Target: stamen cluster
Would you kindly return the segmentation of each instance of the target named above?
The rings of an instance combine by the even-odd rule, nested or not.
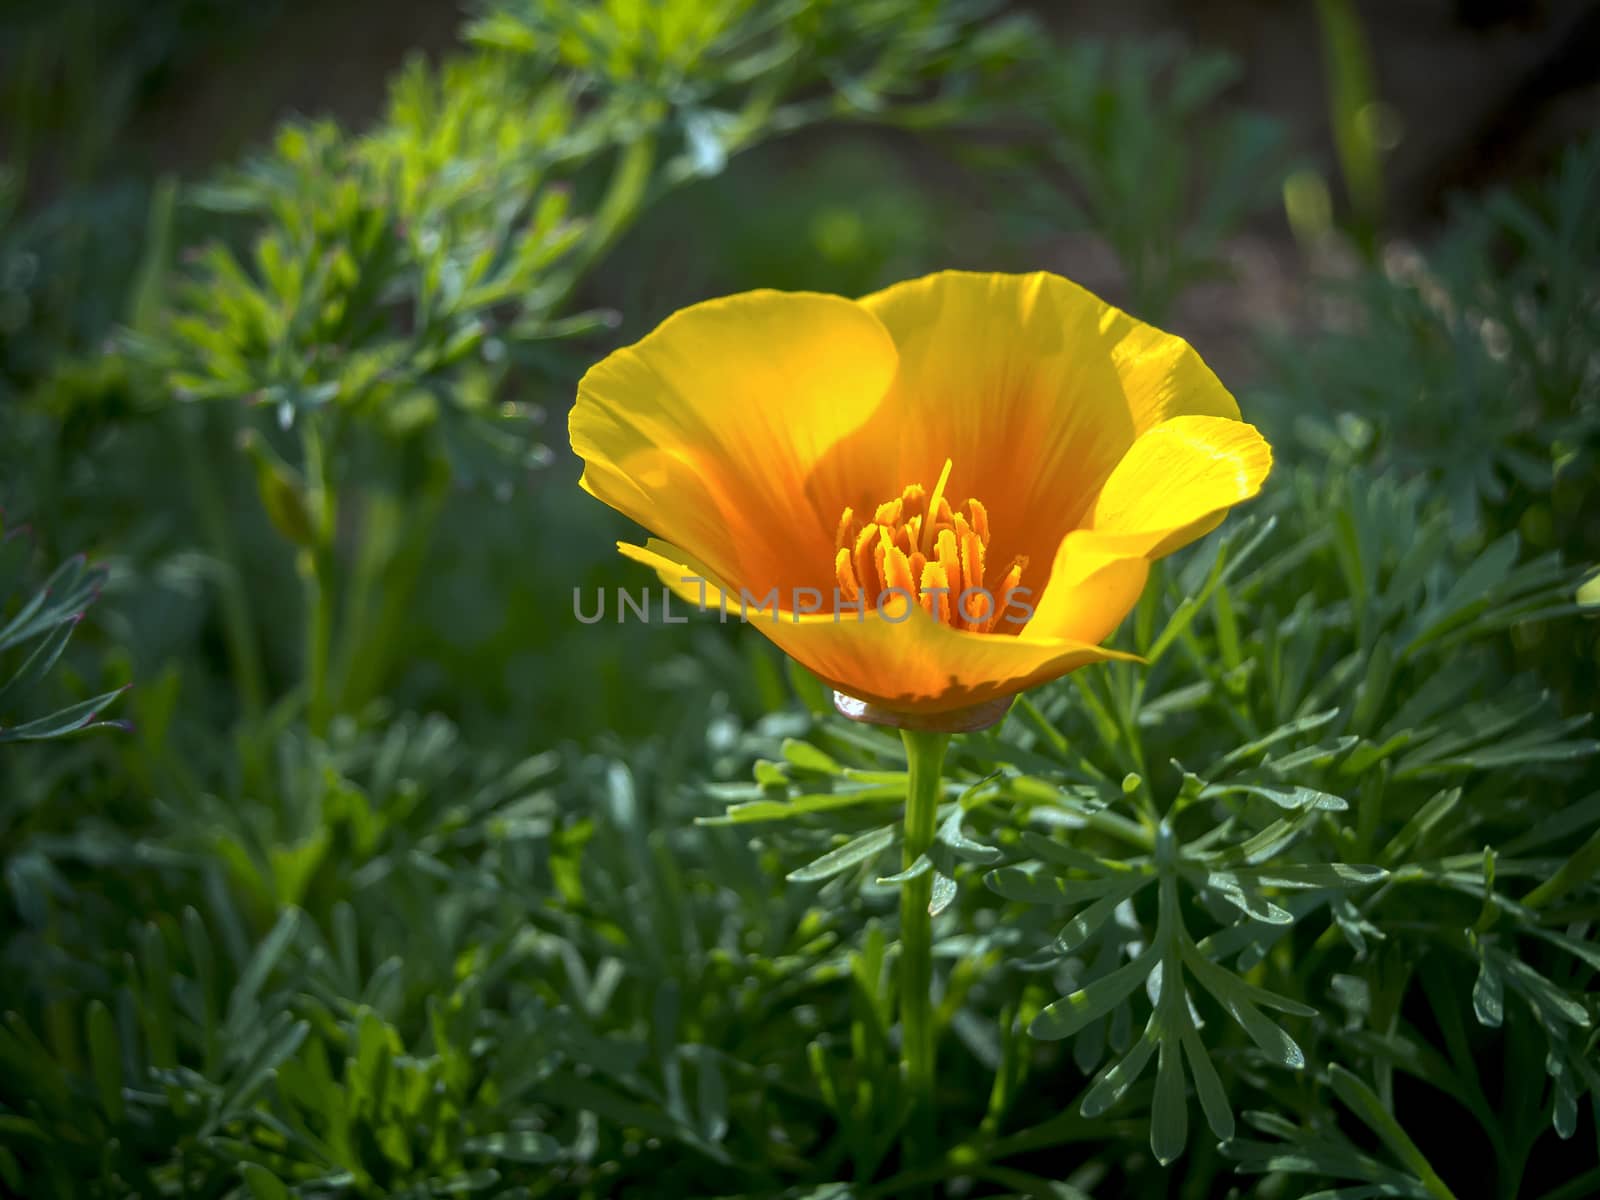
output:
[[[901,591],[938,621],[968,632],[992,632],[1013,591],[1019,588],[1026,559],[1019,556],[999,576],[997,588],[985,587],[990,530],[987,509],[977,498],[954,510],[943,494],[953,464],[947,460],[932,495],[920,484],[907,485],[900,496],[878,505],[870,521],[863,524],[851,507],[844,508],[836,533],[835,575],[840,593],[851,604],[864,597],[867,604],[877,604],[886,592]]]

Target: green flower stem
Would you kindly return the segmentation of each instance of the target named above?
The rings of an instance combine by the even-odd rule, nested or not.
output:
[[[910,1107],[904,1144],[906,1168],[931,1161],[936,1155],[933,1100],[936,1044],[931,999],[931,917],[929,912],[934,873],[926,871],[902,884],[900,904],[901,940],[900,975],[901,1047],[902,1077]],[[902,729],[908,761],[908,787],[904,823],[903,866],[908,868],[930,849],[935,831],[943,762],[950,734]]]

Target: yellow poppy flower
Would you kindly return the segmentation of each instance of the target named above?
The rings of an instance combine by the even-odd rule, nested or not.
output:
[[[941,272],[854,300],[825,294],[754,291],[697,304],[673,315],[637,344],[614,352],[584,375],[568,426],[586,490],[659,536],[620,551],[656,570],[668,589],[691,602],[740,614],[841,695],[842,712],[909,727],[972,728],[998,718],[1015,693],[1095,661],[1130,657],[1100,646],[1138,601],[1152,562],[1215,528],[1231,506],[1257,494],[1271,465],[1271,449],[1187,342],[1140,322],[1059,276]]]

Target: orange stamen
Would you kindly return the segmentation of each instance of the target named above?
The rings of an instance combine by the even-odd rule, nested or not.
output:
[[[872,521],[863,526],[852,508],[846,507],[837,526],[834,571],[842,599],[853,604],[858,598],[895,616],[902,609],[885,599],[891,588],[904,592],[938,622],[969,633],[1014,632],[1014,626],[1002,619],[1013,593],[1019,589],[1026,559],[1019,556],[1008,567],[994,588],[986,586],[991,530],[988,510],[978,499],[969,499],[957,511],[944,494],[954,465],[947,459],[932,493],[915,483],[906,486],[899,496],[875,506]],[[970,592],[964,605],[959,597]]]
[[[870,588],[879,578],[874,557],[874,547],[877,542],[878,534],[877,526],[868,524],[856,537],[852,549],[853,564],[855,577],[864,588]]]
[[[965,503],[972,519],[972,528],[986,547],[990,539],[989,521],[986,508],[978,499],[970,499]]]
[[[960,540],[959,546],[961,561],[963,586],[962,593],[983,588],[985,548],[974,532],[968,530]],[[958,604],[957,614],[967,628],[978,630],[982,628],[988,615],[988,599],[981,594],[971,595],[965,604]]]
[[[959,551],[953,530],[944,529],[939,532],[936,542],[936,557],[951,585],[958,588],[962,577],[959,558]]]
[[[885,550],[883,575],[887,591],[904,593],[907,602],[916,603],[919,597],[917,584],[912,575],[910,563],[906,554],[897,547],[890,545]],[[892,604],[886,599],[885,604],[890,614],[897,616],[904,610],[902,604]]]
[[[852,546],[860,530],[860,526],[855,517],[853,508],[847,505],[842,514],[836,531],[835,542],[836,548],[843,548]]]
[[[1015,590],[1020,586],[1020,579],[1027,562],[1025,557],[1019,556],[1009,568],[998,589],[997,606],[986,623],[985,631],[991,631],[999,624]]]
[[[942,566],[936,562],[926,562],[920,576],[922,592],[920,598],[923,608],[938,621],[945,624],[951,624],[951,604],[949,592],[949,581]]]
[[[854,603],[860,593],[860,589],[852,563],[850,550],[841,547],[836,551],[835,564],[835,577],[837,586],[841,595],[846,602]]]
[[[948,512],[948,507],[944,499],[943,494],[953,466],[953,460],[947,458],[945,462],[936,486],[927,507],[927,511],[936,522]],[[932,538],[928,535],[928,531],[924,529],[924,535],[920,548],[925,554],[931,550]]]

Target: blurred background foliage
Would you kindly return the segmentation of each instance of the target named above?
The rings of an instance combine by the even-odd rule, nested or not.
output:
[[[0,988],[0,1192],[21,1196],[1247,1196],[1585,1197],[1599,1191],[1600,781],[1590,720],[1600,656],[1589,573],[1600,559],[1600,174],[1594,10],[1580,3],[1135,5],[1116,13],[980,0],[484,0],[471,6],[70,0],[0,15],[0,861],[7,932]],[[572,594],[645,583],[613,553],[621,521],[577,490],[563,420],[582,369],[686,302],[757,285],[857,293],[940,266],[1058,270],[1194,340],[1279,448],[1270,492],[1223,532],[1165,566],[1116,640],[1151,663],[1088,670],[1021,700],[1000,729],[956,743],[936,847],[914,870],[938,872],[939,1157],[905,1160],[892,998],[899,742],[829,716],[818,685],[738,627],[577,621]]]

